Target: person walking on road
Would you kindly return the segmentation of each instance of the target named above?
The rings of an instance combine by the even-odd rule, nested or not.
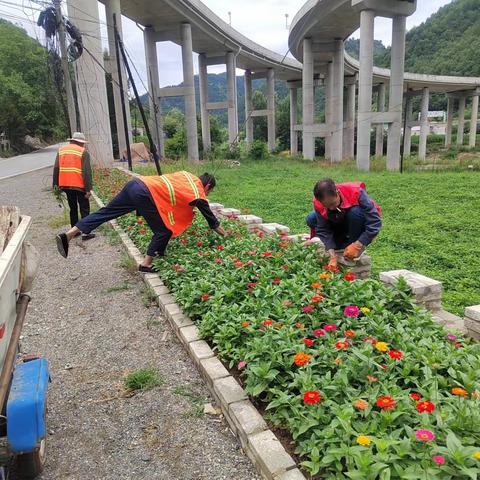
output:
[[[70,222],[72,227],[76,225],[79,219],[79,209],[82,220],[90,214],[90,202],[91,192],[93,184],[92,179],[92,173],[89,153],[85,147],[87,142],[83,133],[79,132],[75,132],[67,145],[60,147],[55,162],[53,173],[53,186],[58,188],[66,194],[70,212]],[[95,237],[95,235],[89,233],[81,236],[84,241]]]
[[[337,185],[331,178],[318,181],[314,188],[314,197],[313,201],[314,211],[307,216],[306,222],[311,231],[311,239],[308,243],[322,242],[330,258],[329,266],[337,269],[337,258],[335,250],[344,250],[343,255],[345,259],[352,260],[360,257],[364,250],[378,235],[382,226],[381,209],[369,196],[366,191],[366,185],[362,182],[341,183]]]
[[[215,177],[207,173],[197,177],[186,171],[182,171],[158,176],[140,176],[129,181],[115,198],[111,200],[109,204],[81,220],[71,230],[56,236],[57,247],[61,255],[67,259],[69,243],[77,234],[88,234],[102,224],[108,221],[134,211],[144,218],[153,233],[152,239],[147,250],[147,254],[139,268],[140,272],[147,273],[156,271],[152,264],[155,256],[164,256],[168,243],[172,237],[180,235],[193,221],[195,207],[202,213],[210,228],[225,237],[226,233],[213,213],[206,198],[216,185]]]

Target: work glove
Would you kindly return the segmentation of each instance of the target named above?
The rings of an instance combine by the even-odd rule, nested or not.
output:
[[[343,254],[346,259],[350,259],[352,260],[358,258],[362,252],[362,250],[363,246],[358,242],[354,242],[346,247]]]

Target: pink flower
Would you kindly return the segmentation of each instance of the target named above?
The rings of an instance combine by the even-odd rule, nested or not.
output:
[[[337,329],[337,325],[335,324],[326,324],[325,326],[324,324],[323,330],[328,331],[335,331]]]
[[[314,310],[314,306],[310,305],[308,306],[303,307],[303,309],[302,309],[304,313],[309,313],[313,311]]]
[[[429,442],[434,440],[435,436],[433,432],[429,430],[424,429],[420,429],[415,432],[416,439],[422,442]]]
[[[240,370],[246,367],[247,363],[246,361],[240,361],[237,366],[238,370]]]
[[[325,335],[325,330],[321,329],[316,329],[312,332],[315,337],[325,336],[323,335]]]
[[[449,334],[446,336],[447,340],[451,341],[455,341],[457,338],[457,336],[452,334]]]
[[[433,461],[438,465],[443,465],[445,462],[445,457],[441,455],[434,455],[432,458]]]
[[[344,315],[348,317],[358,317],[360,310],[357,306],[346,306],[344,310]]]

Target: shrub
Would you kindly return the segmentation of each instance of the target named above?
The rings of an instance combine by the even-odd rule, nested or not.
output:
[[[252,159],[257,160],[267,159],[269,156],[269,154],[267,146],[265,142],[258,140],[254,140],[251,145],[249,149],[249,155]]]

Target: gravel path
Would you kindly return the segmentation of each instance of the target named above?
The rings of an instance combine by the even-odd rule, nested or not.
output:
[[[29,240],[40,250],[42,262],[36,282],[23,333],[22,352],[44,354],[49,358],[52,380],[49,390],[48,437],[48,458],[43,480],[119,479],[212,480],[255,480],[259,478],[222,418],[200,414],[204,403],[212,401],[199,374],[156,307],[142,300],[143,284],[137,275],[118,265],[124,256],[121,246],[113,245],[102,235],[88,242],[84,247],[74,246],[67,261],[57,254],[53,237],[61,228],[59,218],[61,211],[48,190],[52,171],[46,169],[0,182],[0,204],[16,204],[24,213],[34,217]],[[155,367],[164,381],[163,385],[129,398],[124,398],[123,379],[126,373],[144,367]]]

